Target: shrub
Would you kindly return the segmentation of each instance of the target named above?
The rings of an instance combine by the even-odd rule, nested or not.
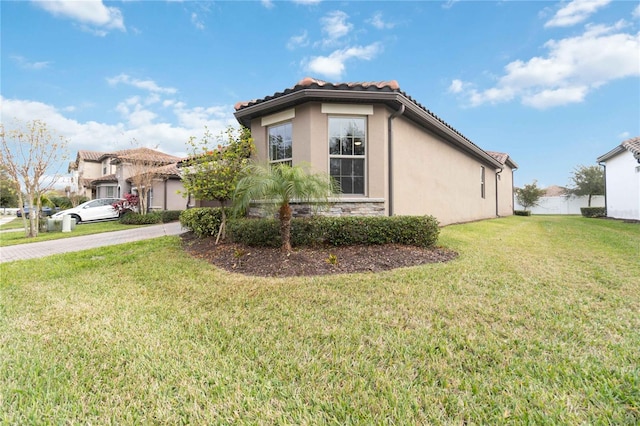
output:
[[[221,221],[221,212],[220,208],[192,208],[181,212],[179,218],[181,225],[193,232],[197,237],[205,237],[217,234]]]
[[[156,224],[161,223],[162,217],[159,212],[151,212],[144,215],[134,212],[129,211],[120,217],[119,221],[123,224],[136,225],[152,224]]]
[[[514,210],[514,215],[521,216],[531,216],[531,212],[527,210]]]
[[[162,223],[166,223],[175,221],[179,220],[180,216],[182,212],[181,210],[165,210],[159,212],[161,216],[161,221]]]
[[[583,207],[580,209],[583,217],[593,218],[604,217],[606,216],[606,211],[605,207]]]
[[[392,243],[425,247],[433,246],[436,242],[439,234],[438,220],[431,216],[395,216],[393,217],[332,217],[296,218],[292,219],[291,237],[293,246],[307,246],[321,244],[325,244],[337,246],[356,245],[376,245]],[[232,241],[252,246],[260,246],[277,247],[281,245],[279,230],[279,221],[272,219],[239,219],[228,221],[227,235]]]

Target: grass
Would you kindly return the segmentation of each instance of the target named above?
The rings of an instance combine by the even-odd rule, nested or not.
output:
[[[54,240],[113,231],[127,230],[145,225],[124,225],[117,221],[103,221],[105,222],[84,223],[76,225],[75,229],[71,232],[66,233],[60,232],[40,232],[37,237],[33,238],[26,237],[24,232],[13,231],[11,232],[0,232],[0,247],[21,244],[44,241]],[[16,219],[0,228],[0,230],[13,229],[24,229],[22,225],[22,219]],[[13,226],[11,229],[4,226]],[[15,226],[16,222],[20,226]]]
[[[0,264],[0,424],[64,423],[331,424],[638,424],[640,417],[640,231],[639,225],[577,217],[533,217],[506,218],[445,227],[439,242],[461,253],[456,261],[382,273],[288,279],[254,278],[225,272],[185,255],[176,236],[40,259]]]
[[[7,223],[0,225],[0,231],[14,229],[23,229],[23,227],[22,218],[20,218],[14,217],[13,220]],[[4,218],[1,215],[0,218]]]

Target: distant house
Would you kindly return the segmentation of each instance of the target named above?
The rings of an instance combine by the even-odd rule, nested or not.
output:
[[[485,151],[401,90],[397,81],[348,83],[335,84],[306,77],[293,87],[266,97],[236,104],[235,118],[243,125],[250,128],[256,147],[258,159],[272,163],[300,164],[309,163],[316,171],[327,172],[340,183],[342,194],[333,204],[332,215],[434,215],[443,225],[513,214],[513,172],[518,166],[507,154]]]
[[[625,141],[607,153],[597,158],[598,163],[605,166],[606,202],[607,217],[640,220],[640,136],[625,140]]]
[[[532,214],[541,215],[547,214],[560,215],[580,215],[582,207],[588,207],[589,203],[588,196],[568,196],[567,188],[555,185],[552,185],[545,189],[545,193],[540,199],[537,206],[529,208]],[[596,195],[591,198],[591,207],[604,207],[605,203],[604,196]],[[516,200],[516,210],[524,210],[524,209]]]
[[[181,158],[147,148],[136,148],[111,152],[102,152],[81,150],[77,152],[76,160],[70,164],[69,170],[72,174],[72,188],[78,195],[85,196],[91,199],[100,198],[120,198],[129,193],[135,193],[137,189],[132,184],[131,176],[137,171],[133,164],[144,164],[148,171],[156,175],[149,197],[148,204],[151,209],[168,210],[184,209],[186,205],[185,199],[176,192],[183,189],[176,164]]]

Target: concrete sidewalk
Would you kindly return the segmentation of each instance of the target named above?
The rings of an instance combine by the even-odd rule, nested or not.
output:
[[[15,245],[0,248],[0,263],[43,257],[56,254],[79,251],[100,247],[120,244],[159,237],[177,235],[186,232],[178,221],[164,224],[154,225],[126,230],[59,239],[55,240]]]

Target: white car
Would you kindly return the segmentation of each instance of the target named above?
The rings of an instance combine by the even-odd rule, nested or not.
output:
[[[70,209],[64,210],[52,215],[52,218],[61,218],[65,215],[69,215],[76,220],[76,223],[98,220],[118,219],[120,215],[119,210],[114,208],[113,204],[119,201],[124,201],[123,199],[113,198],[103,198],[88,201]]]

